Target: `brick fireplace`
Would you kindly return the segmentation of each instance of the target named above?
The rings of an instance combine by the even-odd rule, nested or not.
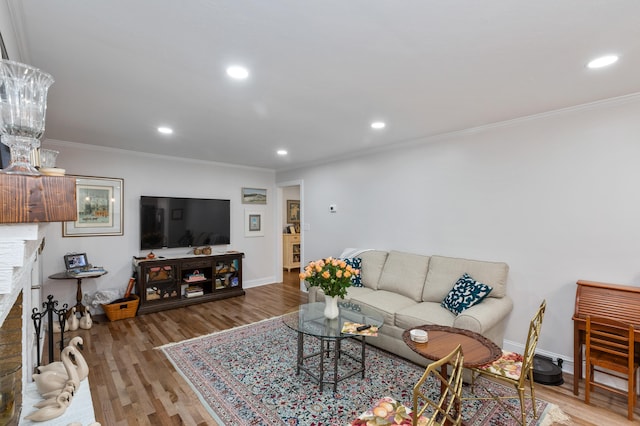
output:
[[[33,307],[40,308],[40,286],[41,282],[40,265],[40,252],[43,240],[39,233],[40,229],[38,224],[12,224],[0,226],[0,356],[3,361],[14,360],[19,360],[23,366],[17,380],[16,399],[16,422],[19,415],[26,385],[31,379],[31,375],[37,362],[36,357],[35,335],[33,323],[30,316]]]

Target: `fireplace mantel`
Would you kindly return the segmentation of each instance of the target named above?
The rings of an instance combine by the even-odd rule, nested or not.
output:
[[[75,178],[71,176],[41,176],[5,174],[0,173],[0,224],[47,222],[59,222],[76,220],[77,214],[75,184]]]

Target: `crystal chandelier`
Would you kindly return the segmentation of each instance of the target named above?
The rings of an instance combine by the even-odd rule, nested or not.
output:
[[[1,60],[0,65],[0,134],[1,142],[11,148],[11,158],[9,167],[3,170],[4,173],[36,175],[40,174],[36,168],[31,164],[30,156],[32,151],[40,146],[40,142],[45,126],[46,102],[48,89],[54,81],[52,76],[34,67],[9,60]]]

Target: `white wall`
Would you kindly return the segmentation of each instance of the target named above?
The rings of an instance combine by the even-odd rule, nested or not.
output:
[[[399,146],[392,150],[360,154],[357,158],[316,167],[277,173],[277,182],[299,179],[304,181],[304,262],[328,255],[338,255],[344,247],[378,248],[506,262],[510,265],[509,293],[516,303],[506,332],[506,345],[517,346],[524,343],[529,322],[541,300],[546,297],[548,306],[539,347],[541,351],[572,361],[572,320],[576,280],[585,279],[634,285],[640,282],[640,138],[640,96],[630,96],[617,100],[561,111]],[[337,204],[338,213],[329,214],[328,204]]]
[[[70,252],[87,252],[90,262],[106,267],[109,273],[101,278],[83,280],[83,292],[91,295],[98,290],[116,288],[124,291],[132,271],[131,257],[148,253],[139,251],[139,197],[145,195],[231,199],[231,244],[227,246],[213,246],[214,251],[237,250],[245,253],[243,264],[244,288],[275,282],[277,257],[276,252],[276,238],[280,238],[281,228],[276,222],[275,173],[270,170],[231,166],[207,162],[143,155],[131,152],[94,147],[90,145],[51,140],[46,140],[41,144],[46,148],[60,150],[56,166],[66,169],[67,174],[75,175],[124,178],[124,236],[83,237],[62,237],[62,225],[58,223],[48,224],[45,228],[46,245],[43,255],[44,295],[53,294],[60,303],[75,304],[75,280],[52,280],[45,278],[64,269],[63,255]],[[244,233],[244,208],[264,213],[262,223],[266,224],[264,237],[245,238]],[[268,205],[247,205],[241,203],[241,187],[267,188]],[[188,253],[188,249],[172,249],[168,250],[153,250],[156,255]]]

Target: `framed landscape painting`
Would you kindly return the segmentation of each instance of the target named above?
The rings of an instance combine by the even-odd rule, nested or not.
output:
[[[63,237],[88,236],[112,236],[123,235],[123,179],[117,178],[111,178],[76,176],[76,201],[77,217],[76,221],[63,222]]]
[[[267,204],[267,190],[258,188],[242,188],[242,204]]]

